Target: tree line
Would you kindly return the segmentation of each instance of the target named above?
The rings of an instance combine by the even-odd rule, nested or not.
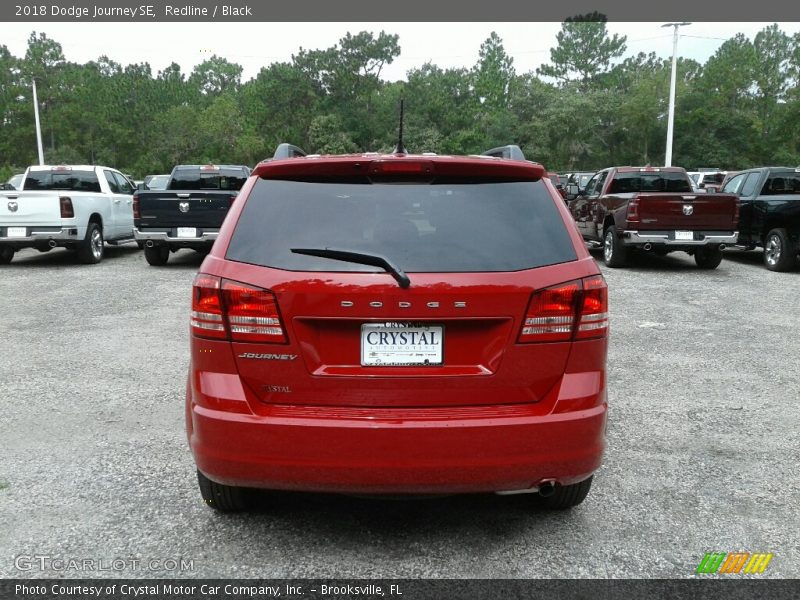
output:
[[[242,67],[215,54],[185,75],[176,63],[154,74],[148,62],[123,66],[104,56],[82,65],[66,60],[60,44],[42,33],[31,33],[25,57],[15,57],[0,44],[0,181],[37,160],[30,81],[37,83],[46,164],[105,164],[135,175],[169,172],[175,164],[212,162],[253,165],[272,154],[278,143],[289,141],[311,152],[392,151],[397,141],[399,100],[405,98],[404,142],[410,152],[475,153],[497,145],[517,142],[528,157],[554,170],[592,170],[612,165],[663,164],[671,62],[652,53],[624,58],[627,38],[608,34],[604,17],[595,13],[564,21],[548,62],[535,72],[517,73],[500,37],[494,31],[480,47],[474,67],[443,69],[430,62],[407,73],[407,81],[389,82],[381,78],[382,69],[400,55],[399,36],[383,32],[349,33],[330,49],[301,49],[288,61],[265,65],[253,79],[242,82]],[[740,34],[725,41],[705,64],[679,58],[673,164],[690,168],[707,166],[735,169],[771,164],[800,166],[800,33],[790,37],[776,24],[764,28],[751,40]]]

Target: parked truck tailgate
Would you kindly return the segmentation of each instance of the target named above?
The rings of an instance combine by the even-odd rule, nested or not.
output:
[[[738,200],[736,196],[727,194],[690,194],[638,193],[638,214],[641,230],[651,230],[674,229],[731,231],[736,229],[738,208]]]
[[[192,192],[141,192],[137,194],[140,210],[140,226],[145,228],[158,227],[174,227],[177,221],[182,226],[204,228],[202,227],[219,228],[236,196],[236,192],[226,191]]]

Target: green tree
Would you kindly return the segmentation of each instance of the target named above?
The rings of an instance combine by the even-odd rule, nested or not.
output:
[[[603,14],[595,12],[566,19],[557,35],[557,47],[550,50],[550,65],[541,66],[537,72],[542,76],[555,78],[563,84],[577,81],[583,90],[588,88],[599,75],[608,72],[612,61],[622,55],[626,48],[626,36],[619,37],[615,34],[609,38],[606,25],[607,19]]]

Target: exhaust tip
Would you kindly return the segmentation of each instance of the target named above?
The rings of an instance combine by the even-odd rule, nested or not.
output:
[[[49,239],[48,245],[50,248],[54,248],[58,245],[57,244],[54,239],[53,241],[52,238],[50,241]]]
[[[645,251],[650,251],[652,248],[652,244],[650,243],[646,243],[643,248],[644,248]]]
[[[539,485],[539,495],[544,498],[551,497],[555,493],[556,485],[556,481],[551,479],[542,481]]]
[[[720,244],[719,247],[720,250],[724,250],[726,248],[726,244]]]
[[[154,247],[154,242],[151,240],[147,240],[145,244],[146,247],[150,248]]]

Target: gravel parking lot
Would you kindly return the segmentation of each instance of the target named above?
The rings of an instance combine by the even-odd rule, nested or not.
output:
[[[569,512],[553,513],[532,508],[529,497],[472,496],[400,501],[299,494],[265,496],[258,512],[223,516],[203,506],[183,425],[183,394],[188,358],[188,317],[191,281],[202,257],[182,250],[163,268],[151,268],[133,244],[107,249],[107,258],[97,266],[77,265],[68,251],[20,251],[11,265],[0,268],[0,392],[0,577],[84,576],[469,578],[474,577],[690,577],[706,551],[775,553],[764,577],[800,577],[800,348],[799,271],[773,274],[762,267],[760,252],[729,251],[717,271],[700,271],[686,254],[644,258],[625,270],[603,269],[610,287],[612,330],[609,361],[610,422],[605,463],[585,504]],[[20,571],[17,556],[127,560],[120,571],[61,571],[51,565]],[[191,559],[193,569],[173,570],[168,560]],[[151,572],[130,565],[133,560],[156,561]]]

